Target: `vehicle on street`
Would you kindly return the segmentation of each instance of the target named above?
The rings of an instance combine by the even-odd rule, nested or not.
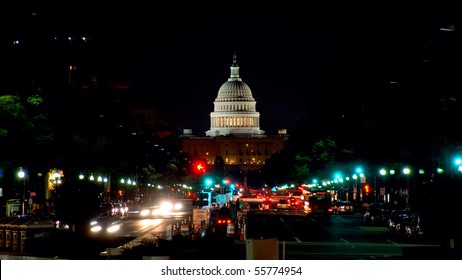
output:
[[[326,192],[316,192],[311,195],[307,195],[305,196],[304,205],[304,211],[309,215],[322,215],[326,217],[328,217],[331,213],[332,215],[332,204],[330,199],[330,195]]]
[[[192,215],[192,207],[193,209],[192,199],[166,199],[152,205],[145,205],[139,208],[136,212],[140,218],[155,218],[172,217],[176,217],[188,215]]]
[[[122,217],[126,217],[128,216],[128,212],[129,210],[127,204],[124,202],[115,202],[114,204],[113,202],[114,208],[115,216]]]
[[[106,237],[115,236],[121,231],[123,224],[120,218],[116,217],[110,217],[98,216],[90,221],[89,226],[89,236],[92,237]]]
[[[104,216],[110,217],[112,216],[116,216],[117,211],[117,207],[114,203],[110,202],[103,202],[100,204],[99,213],[97,214]]]
[[[379,225],[386,226],[389,217],[391,212],[383,203],[371,203],[367,208],[363,216],[363,219],[364,223],[371,225]]]
[[[221,208],[214,211],[211,215],[210,223],[211,225],[211,230],[212,234],[216,236],[219,235],[226,235],[228,227],[228,225],[233,224],[234,224],[234,219],[232,215],[231,209],[227,207],[221,207]]]
[[[410,211],[406,210],[393,210],[389,218],[387,223],[388,231],[393,234],[401,236],[405,236],[405,228],[412,220],[415,216],[415,213],[411,213]]]
[[[332,213],[339,215],[340,214],[352,214],[355,212],[355,208],[352,202],[348,201],[336,201],[336,202],[332,204]]]
[[[277,208],[277,210],[288,211],[290,211],[291,205],[290,199],[286,198],[288,199],[283,198],[285,199],[279,199],[276,206]]]
[[[404,229],[404,233],[407,238],[418,239],[420,239],[424,237],[424,227],[422,216],[417,214],[414,214],[410,221],[405,225]]]

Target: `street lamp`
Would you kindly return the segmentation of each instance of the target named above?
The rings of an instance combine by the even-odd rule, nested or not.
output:
[[[361,189],[360,185],[361,185],[364,175],[362,172],[362,168],[361,167],[357,167],[355,171],[356,171],[352,176],[353,179],[355,179],[355,183],[356,195],[353,199],[357,202],[357,206],[358,208],[361,202],[361,195],[362,197]],[[360,183],[358,186],[358,178],[360,178]],[[354,194],[355,196],[355,193]]]
[[[356,200],[359,206],[359,197],[358,182],[358,178],[357,174],[353,174],[352,178],[355,179],[355,188],[353,201],[354,200],[355,202]]]
[[[462,159],[458,157],[458,158],[455,159],[454,162],[457,167],[457,171],[462,173]]]
[[[22,207],[22,215],[25,215],[25,201],[26,183],[26,174],[24,170],[23,170],[21,166],[20,169],[17,175],[18,175],[19,178],[23,180],[23,184],[22,199],[21,205]]]
[[[386,198],[387,193],[386,188],[385,177],[387,174],[387,170],[386,170],[383,168],[382,167],[379,171],[379,175],[380,174],[382,178],[383,192],[383,200],[384,202],[388,202]],[[380,192],[379,194],[380,196],[382,192]]]
[[[406,210],[409,210],[410,209],[409,204],[409,175],[411,171],[409,171],[411,170],[407,167],[403,169],[403,174],[405,174],[407,178],[406,196]]]

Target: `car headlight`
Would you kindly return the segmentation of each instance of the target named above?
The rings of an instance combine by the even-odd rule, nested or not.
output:
[[[174,209],[177,210],[178,210],[182,209],[182,204],[181,203],[177,203],[174,205]]]
[[[92,231],[90,232],[99,232],[103,229],[102,228],[100,225],[96,224],[97,225],[92,226],[90,230]]]
[[[150,215],[151,211],[148,209],[142,209],[144,210],[140,211],[140,215],[144,217]]]
[[[112,226],[108,227],[107,232],[112,233],[118,231],[121,227],[121,225],[120,224],[116,224],[114,225],[110,225]]]
[[[160,208],[162,212],[168,212],[172,210],[173,208],[173,207],[172,203],[168,202],[163,202],[162,204],[161,202]]]

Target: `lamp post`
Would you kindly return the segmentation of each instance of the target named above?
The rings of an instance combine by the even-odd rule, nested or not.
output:
[[[357,205],[359,205],[359,197],[358,180],[358,176],[355,174],[353,174],[352,178],[355,179],[355,188],[353,200],[356,201]]]
[[[61,174],[58,170],[54,170],[53,175],[52,173],[53,179],[53,184],[55,189],[54,192],[55,192],[54,199],[56,203],[56,199],[59,199],[60,193],[60,184],[62,183],[61,178]]]
[[[23,180],[23,184],[22,199],[21,203],[22,211],[22,215],[25,215],[25,202],[26,184],[26,175],[25,170],[24,172],[21,166],[20,169],[17,175],[18,175],[19,178]]]
[[[387,193],[386,190],[385,177],[387,174],[387,170],[386,170],[383,168],[382,167],[379,171],[379,175],[380,174],[382,178],[383,192],[383,198],[382,198],[384,203],[387,202],[386,197]],[[382,193],[381,191],[380,193]]]
[[[353,173],[353,179],[355,179],[356,196],[354,199],[356,200],[358,209],[361,203],[362,197],[361,184],[363,179],[362,177],[364,176],[362,172],[362,168],[361,167],[357,167],[355,171],[356,171],[354,175]],[[360,178],[360,183],[358,186],[358,178]],[[356,174],[357,173],[359,174]]]
[[[403,169],[403,174],[405,174],[407,179],[406,194],[406,210],[410,211],[409,202],[409,179],[410,169],[407,167]]]

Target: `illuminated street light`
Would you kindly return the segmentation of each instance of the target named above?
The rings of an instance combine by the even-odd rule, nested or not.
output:
[[[402,170],[403,174],[405,174],[407,178],[406,196],[406,210],[408,210],[410,209],[409,204],[409,176],[411,172],[411,170],[407,167]]]
[[[23,180],[23,185],[22,200],[21,204],[22,210],[22,215],[25,215],[25,202],[26,184],[26,174],[24,170],[23,170],[21,166],[20,169],[17,175],[18,175],[19,178]]]
[[[358,182],[358,178],[357,174],[353,174],[352,177],[354,180],[355,178],[355,190],[353,199],[354,201],[358,201],[359,203],[359,197]]]
[[[454,162],[455,162],[455,164],[457,167],[457,171],[462,173],[462,159],[458,157],[459,158],[456,158]]]
[[[386,186],[385,181],[385,177],[387,174],[387,170],[383,168],[382,167],[379,171],[379,175],[380,174],[382,178],[383,192],[383,200],[384,202],[388,202]],[[382,192],[381,193],[380,191],[379,196],[381,196]]]
[[[383,167],[382,170],[381,168],[379,172],[380,174],[380,175],[384,176],[388,173],[387,172]]]

